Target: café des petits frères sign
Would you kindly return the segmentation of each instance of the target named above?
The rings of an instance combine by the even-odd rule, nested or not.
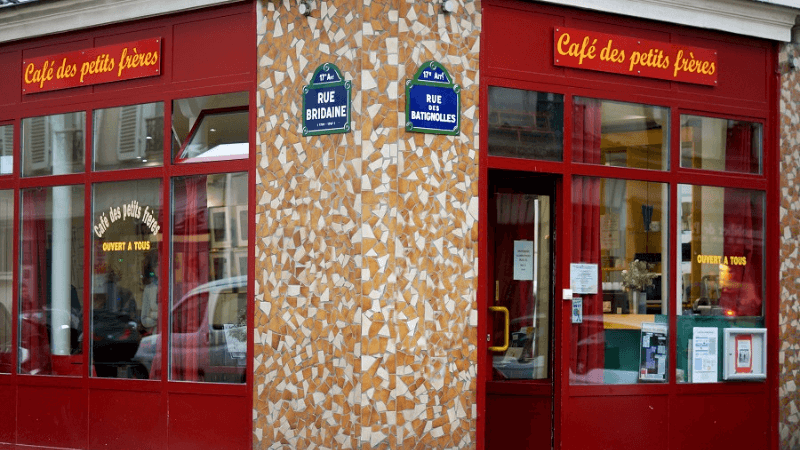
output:
[[[302,130],[303,136],[309,136],[350,132],[351,114],[351,82],[344,79],[338,67],[327,62],[316,69],[309,85],[303,87],[303,126]]]
[[[428,61],[421,66],[414,78],[406,81],[406,130],[412,132],[452,135],[458,135],[460,131],[461,105],[460,100],[460,86],[454,83],[449,73],[440,63],[433,61]]]
[[[133,79],[160,75],[162,55],[162,38],[153,38],[143,40],[39,57],[25,58],[22,65],[22,90],[24,94],[29,94]]]
[[[609,34],[561,27],[556,27],[554,31],[554,64],[558,66],[635,76],[711,86],[716,86],[719,69],[717,52],[713,50],[673,43],[646,40],[633,37]]]

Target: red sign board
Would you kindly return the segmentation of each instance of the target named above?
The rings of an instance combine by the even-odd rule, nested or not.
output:
[[[94,48],[66,53],[27,59],[22,64],[23,94],[29,94],[70,88],[160,75],[161,58],[161,37],[127,43]]]
[[[718,66],[716,51],[707,49],[664,42],[652,41],[630,37],[567,28],[557,27],[555,31],[554,48],[554,64],[558,66],[682,82],[714,86],[717,82]]]

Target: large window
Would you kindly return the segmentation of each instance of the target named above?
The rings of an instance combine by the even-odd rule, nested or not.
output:
[[[577,288],[583,310],[583,322],[573,324],[569,380],[574,384],[620,384],[667,382],[672,372],[678,382],[716,382],[724,380],[726,329],[757,329],[744,337],[743,361],[750,361],[760,355],[758,331],[764,328],[765,294],[765,192],[741,187],[749,181],[718,177],[715,186],[703,185],[704,177],[685,178],[698,184],[667,184],[663,175],[651,176],[641,171],[629,171],[624,168],[669,170],[669,111],[665,108],[576,97],[573,108],[572,161],[622,168],[605,172],[615,177],[574,176],[572,183],[572,235],[571,276],[590,274],[589,279],[597,278],[596,286]],[[746,121],[682,115],[679,147],[681,166],[670,171],[679,174],[684,168],[736,174],[758,175],[762,173],[762,124]],[[669,361],[669,342],[674,333],[677,361]],[[670,329],[670,315],[676,315],[677,329]],[[675,223],[670,223],[669,209],[676,208]],[[670,248],[675,249],[674,265],[669,263]],[[671,190],[677,200],[674,206],[669,203]]]
[[[507,157],[559,161],[563,159],[563,127],[564,115],[563,95],[497,87],[489,87],[488,139],[490,155]]]
[[[678,360],[677,378],[679,382],[713,382],[723,380],[723,359],[706,353],[701,354],[692,341],[697,339],[694,329],[699,328],[722,346],[722,330],[729,328],[764,328],[764,278],[765,247],[764,222],[765,197],[763,192],[733,188],[681,185],[678,188],[680,226],[679,231],[677,277],[678,309],[679,307],[677,344]]]
[[[22,153],[18,175],[27,179],[19,194],[20,222],[17,371],[24,374],[153,380],[238,383],[246,382],[249,188],[246,159],[250,157],[249,93],[241,92],[143,103],[21,119]],[[0,192],[0,290],[12,289],[11,251],[14,190]],[[0,372],[11,372],[11,297],[9,293],[0,302]],[[4,146],[8,135],[13,149],[13,126],[0,127]],[[175,163],[216,161],[213,166],[199,164],[179,169]],[[9,162],[0,158],[0,174]],[[87,168],[85,156],[88,149],[92,157]],[[171,116],[164,106],[172,104]],[[165,129],[172,135],[164,140]]]
[[[83,207],[84,191],[83,186],[58,186],[54,187],[25,189],[20,194],[21,207],[20,266],[18,364],[20,373],[46,375],[63,375],[80,376],[83,370],[81,357],[70,357],[82,354],[83,318],[83,276],[84,266],[83,249],[84,211]]]
[[[161,180],[141,180],[95,184],[93,197],[92,294],[91,325],[92,344],[91,351],[94,374],[101,377],[149,378],[151,363],[139,350],[141,341],[152,335],[158,322],[159,275],[160,249],[164,234],[161,201]]]
[[[178,178],[173,181],[173,238],[172,251],[173,283],[170,320],[170,379],[188,381],[242,382],[245,378],[246,354],[246,316],[247,232],[247,173],[229,174]]]
[[[668,314],[667,264],[669,235],[668,229],[661,226],[668,217],[668,192],[666,184],[636,180],[602,179],[578,176],[573,182],[573,262],[591,268],[599,278],[595,293],[579,292],[584,306],[583,323],[573,325],[573,338],[576,342],[571,361],[570,377],[573,383],[623,384],[644,381],[666,381],[667,360],[665,352],[656,352],[642,363],[639,352],[642,333],[654,333],[654,339],[665,339]]]
[[[70,113],[28,118],[22,120],[22,176],[55,175],[83,172],[85,163],[85,112]]]

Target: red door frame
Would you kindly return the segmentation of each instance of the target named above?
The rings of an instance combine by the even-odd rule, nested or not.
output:
[[[658,424],[670,448],[696,440],[700,449],[711,437],[700,429],[682,425],[677,418],[700,405],[711,403],[712,412],[735,420],[735,398],[757,398],[767,415],[768,448],[777,449],[778,387],[779,240],[778,113],[779,86],[777,72],[777,51],[775,43],[701,30],[694,30],[658,23],[554,6],[492,0],[485,0],[482,5],[481,95],[479,202],[481,212],[479,229],[487,230],[488,170],[498,169],[552,173],[562,175],[560,223],[571,223],[571,186],[573,176],[634,177],[669,183],[670,224],[676,223],[677,184],[695,184],[699,178],[703,185],[741,186],[765,191],[767,200],[765,231],[766,236],[765,287],[766,300],[765,320],[768,331],[768,380],[760,383],[677,384],[673,369],[666,384],[658,385],[569,386],[569,305],[558,300],[566,278],[556,284],[556,306],[553,312],[555,349],[554,362],[554,448],[587,448],[580,445],[598,445],[590,432],[575,433],[565,420],[585,413],[585,405],[592,402],[613,407],[656,400],[666,402],[665,422]],[[571,118],[567,112],[575,96],[582,96],[670,107],[671,133],[671,151],[680,140],[679,114],[694,113],[764,123],[764,169],[761,175],[737,175],[679,169],[679,152],[670,151],[670,171],[659,172],[571,163]],[[553,67],[552,30],[555,25],[661,41],[671,41],[719,50],[721,70],[728,70],[728,74],[720,75],[719,86],[710,89],[683,84]],[[499,86],[565,95],[564,163],[488,157],[487,130],[488,86]],[[486,307],[491,300],[489,280],[487,231],[479,234],[479,247],[478,336],[486,336],[489,318]],[[477,448],[485,448],[487,383],[491,369],[485,339],[479,339]],[[671,312],[669,361],[676,361],[676,316]],[[569,229],[556,232],[564,237],[558,247],[562,255],[571,255]],[[557,272],[569,273],[569,258],[559,258]],[[668,268],[677,257],[676,246],[670,243]],[[670,283],[670,300],[676,297],[675,287]]]
[[[74,174],[22,179],[17,166],[12,175],[0,176],[0,189],[15,190],[15,218],[20,218],[20,188],[69,184],[84,187],[84,242],[92,242],[91,190],[94,183],[142,179],[160,179],[164,212],[168,212],[171,199],[170,184],[173,177],[228,172],[248,172],[249,181],[249,222],[253,224],[255,209],[255,155],[257,62],[256,39],[256,1],[245,2],[12,43],[0,48],[0,66],[6,74],[20,74],[24,57],[54,54],[151,37],[163,37],[161,76],[23,96],[21,77],[0,86],[0,125],[14,124],[15,163],[20,160],[21,118],[86,110],[87,136],[91,136],[93,109],[152,102],[164,102],[164,137],[170,137],[171,100],[175,99],[233,92],[249,92],[250,156],[245,159],[212,163],[172,164],[171,139],[164,139],[164,164],[160,167],[97,172],[91,171],[91,139],[86,139],[86,171]],[[168,382],[167,358],[162,358],[161,380],[103,379],[89,377],[89,339],[83,342],[83,376],[70,377],[0,374],[0,400],[6,406],[0,414],[0,448],[13,448],[14,444],[84,448],[115,442],[150,448],[246,448],[252,444],[253,341],[248,338],[247,382],[239,385]],[[12,366],[17,367],[18,301],[13,301]],[[169,288],[166,282],[159,299],[160,316],[169,317]],[[248,277],[248,330],[253,328],[253,276]],[[13,261],[19,261],[20,220],[14,220]],[[248,245],[248,274],[254,271],[254,245]],[[160,265],[160,280],[170,280],[170,264]],[[161,253],[162,261],[170,261],[169,240],[165,240]],[[165,213],[162,225],[165,235],[171,228],[171,214]],[[90,246],[84,247],[84,268],[91,268]],[[49,422],[36,408],[54,407]],[[84,328],[90,326],[90,308],[84,307]],[[91,270],[84,271],[84,286],[91,287]],[[20,274],[15,263],[12,283],[17,287]],[[84,289],[83,304],[90,305],[90,289]],[[249,226],[248,240],[254,243],[255,227]],[[166,356],[168,340],[163,338],[161,352]],[[112,424],[106,431],[103,424]]]

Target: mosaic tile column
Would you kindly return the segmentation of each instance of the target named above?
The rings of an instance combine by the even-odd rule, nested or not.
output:
[[[319,64],[334,63],[353,84],[353,121],[361,121],[359,95],[361,44],[360,10],[346,0],[317,2],[310,18],[299,14],[296,1],[260,1],[258,11],[258,54],[259,62],[256,203],[255,337],[254,366],[254,448],[359,448],[361,380],[362,229],[361,180],[362,165],[359,128],[350,133],[306,138],[302,137],[302,90]]]
[[[403,0],[400,9],[400,62],[404,67],[404,79],[410,79],[426,61],[435,60],[443,64],[462,88],[462,132],[458,137],[400,132],[399,196],[401,200],[397,232],[398,331],[397,358],[398,448],[469,448],[475,446],[477,349],[476,335],[478,155],[478,59],[480,26],[480,3],[460,3],[455,14],[440,14],[438,3]]]
[[[296,1],[260,0],[258,14],[258,84],[255,359],[254,380],[254,448],[471,448],[475,447],[477,347],[476,336],[478,148],[478,59],[480,28],[480,2],[460,1],[455,14],[441,14],[439,3],[405,0],[313,1],[310,17],[299,15]],[[462,87],[462,134],[452,137],[406,133],[404,129],[405,83],[427,59],[442,62]],[[302,90],[316,67],[325,62],[334,63],[353,84],[353,131],[345,134],[304,138],[301,133]]]
[[[781,284],[779,326],[780,339],[779,360],[780,367],[779,386],[780,405],[779,428],[781,449],[793,449],[800,448],[800,394],[797,388],[800,372],[800,291],[800,74],[797,69],[791,69],[788,64],[789,58],[800,58],[800,49],[797,44],[784,44],[780,50],[779,59],[781,72],[780,125],[780,154],[781,194],[780,217],[781,236],[780,273]]]

